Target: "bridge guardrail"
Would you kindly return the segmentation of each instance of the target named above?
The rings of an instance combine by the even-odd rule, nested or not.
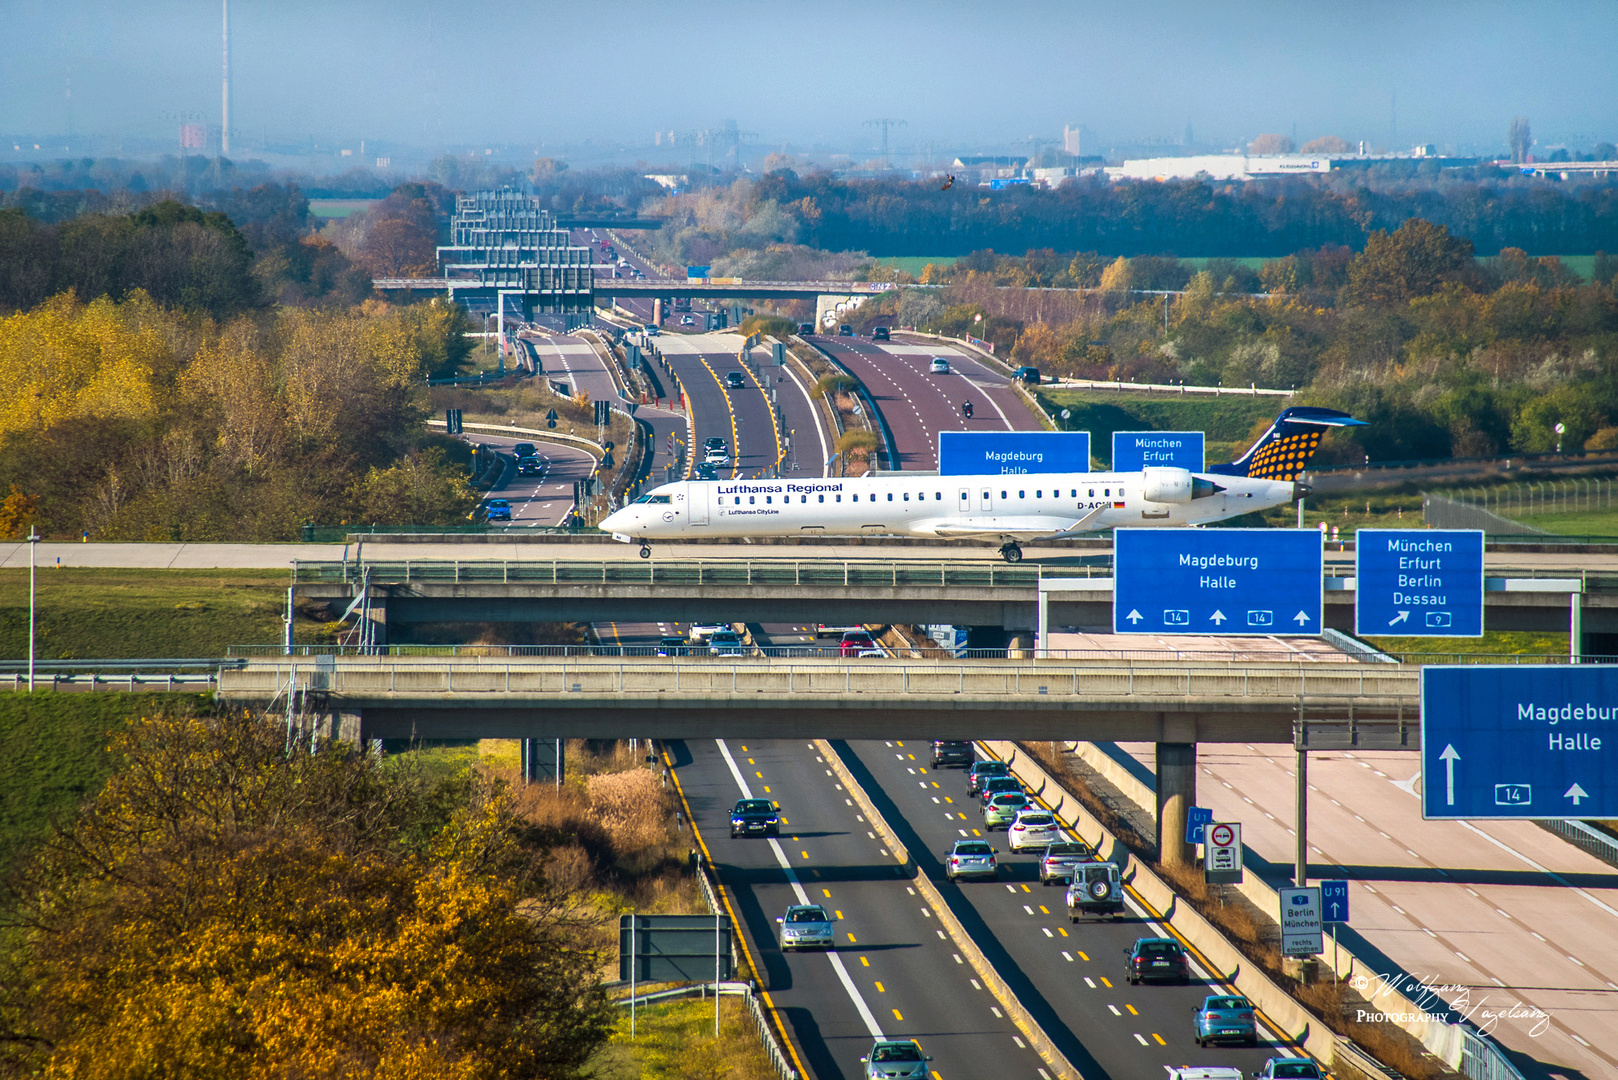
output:
[[[1110,578],[1110,568],[1086,566],[1049,567],[1010,565],[984,560],[978,562],[902,560],[551,560],[495,561],[365,561],[373,584],[482,583],[702,585],[708,584],[865,586],[1020,587],[1035,589],[1042,578]],[[295,561],[294,582],[300,584],[357,582],[361,565],[352,561]]]
[[[674,659],[644,662],[605,659],[535,660],[524,663],[397,658],[336,661],[320,658],[310,662],[255,662],[221,671],[220,691],[227,694],[273,694],[293,685],[350,695],[520,694],[545,696],[604,695],[632,698],[761,694],[940,698],[981,697],[1050,699],[1123,696],[1185,700],[1238,698],[1305,705],[1357,702],[1393,707],[1416,706],[1419,698],[1419,669],[1399,665],[1201,664],[1167,664],[1126,661],[1104,664],[894,662],[869,660],[857,664]]]

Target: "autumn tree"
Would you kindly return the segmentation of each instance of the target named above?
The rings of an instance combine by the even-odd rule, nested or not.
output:
[[[1305,154],[1344,154],[1352,152],[1354,148],[1348,141],[1336,136],[1324,136],[1309,141],[1301,146],[1300,151]]]
[[[1294,142],[1290,137],[1275,133],[1265,133],[1256,137],[1248,146],[1249,152],[1256,155],[1268,155],[1289,153],[1294,150]]]
[[[1414,217],[1392,232],[1378,230],[1369,237],[1365,248],[1349,265],[1346,297],[1352,301],[1370,303],[1401,303],[1434,293],[1444,282],[1460,280],[1472,267],[1473,250],[1471,242],[1453,237],[1446,228]]]
[[[574,1078],[611,1028],[611,1009],[598,984],[599,956],[583,946],[571,903],[540,873],[543,851],[520,824],[503,789],[465,777],[434,783],[404,764],[336,743],[290,751],[283,724],[251,718],[157,718],[136,722],[113,746],[119,764],[102,794],[25,866],[9,909],[10,947],[0,977],[0,1050],[7,1073],[63,1077],[315,1078]]]

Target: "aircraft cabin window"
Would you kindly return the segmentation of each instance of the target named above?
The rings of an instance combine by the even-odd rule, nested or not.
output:
[[[1035,498],[1042,498],[1042,489],[1036,489]]]
[[[1019,490],[1019,499],[1026,498],[1026,492],[1023,490]]]
[[[821,504],[825,502],[825,498],[824,494],[818,495],[818,500]]]
[[[892,492],[887,494],[887,501],[894,501]]]
[[[1073,489],[1070,494],[1070,497],[1074,498],[1078,497],[1077,489]]]
[[[960,498],[963,503],[969,501],[969,493],[963,490],[960,494]]]
[[[1095,489],[1089,489],[1088,494],[1092,499],[1095,495]]]
[[[807,494],[800,497],[800,502],[806,504],[808,501]],[[821,501],[824,501],[824,497],[821,495]]]
[[[943,497],[942,492],[935,492],[935,501],[941,501]]]
[[[835,502],[841,503],[842,499],[842,494],[835,495]]]
[[[910,493],[905,492],[903,496],[903,501],[910,501]]]
[[[750,495],[748,500],[750,505],[756,503],[756,496],[752,496]]]
[[[724,505],[724,498],[725,497],[721,496],[717,498],[717,505]]]
[[[1109,488],[1104,489],[1104,497],[1110,497],[1111,493]]]
[[[766,495],[766,504],[773,504],[773,497]]]
[[[1003,489],[999,497],[1003,500],[1007,498],[1008,496],[1006,491]]]

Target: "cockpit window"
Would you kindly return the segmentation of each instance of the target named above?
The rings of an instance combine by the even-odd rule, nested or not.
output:
[[[648,494],[634,500],[634,504],[671,504],[671,497],[668,495],[662,495]]]

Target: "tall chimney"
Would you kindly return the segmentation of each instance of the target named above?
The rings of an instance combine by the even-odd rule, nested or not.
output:
[[[228,16],[228,0],[222,0],[222,105],[221,156],[228,156],[230,152],[231,108],[229,31]]]

